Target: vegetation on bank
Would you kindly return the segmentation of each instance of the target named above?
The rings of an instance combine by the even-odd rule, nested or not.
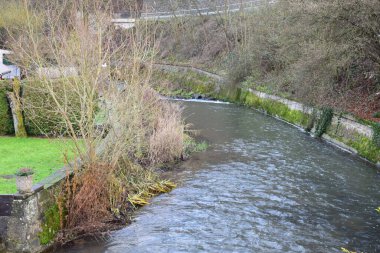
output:
[[[184,159],[190,150],[196,151],[206,148],[206,144],[196,145],[185,134],[187,127],[181,117],[181,107],[161,100],[151,86],[164,93],[171,94],[173,89],[179,94],[189,96],[196,92],[208,95],[216,88],[214,82],[203,77],[191,74],[183,79],[166,72],[162,78],[180,84],[176,87],[162,87],[156,82],[152,67],[155,51],[152,45],[159,35],[154,32],[146,33],[138,29],[126,31],[116,30],[110,22],[113,13],[111,1],[64,1],[59,5],[46,0],[34,5],[21,5],[20,8],[28,14],[27,25],[21,23],[20,27],[7,26],[12,49],[15,53],[12,60],[26,71],[26,83],[22,101],[28,133],[68,137],[73,145],[69,152],[82,161],[75,165],[73,175],[68,176],[56,197],[58,203],[45,213],[46,222],[40,235],[41,243],[48,243],[58,234],[63,241],[82,233],[95,232],[109,228],[110,224],[124,224],[130,220],[130,212],[139,206],[146,204],[151,197],[174,188],[175,184],[160,177],[156,170]],[[280,2],[259,12],[234,14],[230,16],[202,17],[194,21],[157,22],[163,40],[159,55],[160,59],[174,59],[180,61],[188,57],[202,65],[219,70],[226,69],[233,88],[240,88],[241,82],[245,83],[243,88],[260,87],[275,94],[285,94],[291,98],[342,109],[346,108],[341,102],[357,89],[371,95],[366,102],[372,106],[377,88],[376,61],[365,59],[367,51],[356,61],[350,58],[357,48],[345,47],[342,43],[350,40],[343,32],[335,43],[322,29],[317,29],[318,37],[297,36],[297,25],[307,24],[307,29],[312,28],[318,19],[310,19],[302,14],[300,2]],[[276,102],[269,102],[238,89],[234,89],[238,94],[220,93],[221,97],[237,101],[281,117],[292,123],[307,126],[310,119],[301,112],[290,110]],[[61,70],[72,66],[77,70],[75,78],[61,74],[59,81],[37,70],[47,68]],[[4,118],[5,126],[9,125],[9,113],[0,91],[0,117]],[[343,63],[335,64],[338,55],[348,55]],[[327,5],[322,11],[340,10]],[[368,74],[364,79],[357,78],[364,72]],[[292,40],[299,37],[303,38],[300,43]],[[365,81],[363,87],[357,85],[360,80]],[[320,51],[328,54],[318,58]],[[11,133],[5,127],[4,133]],[[101,121],[98,115],[101,110]]]
[[[189,98],[193,98],[195,94],[211,97],[215,91],[216,85],[216,81],[211,78],[193,71],[185,71],[180,74],[176,73],[172,71],[165,71],[156,69],[153,73],[152,78],[152,86],[161,94],[165,96],[174,97]]]
[[[72,144],[70,140],[58,139],[36,138],[26,138],[4,137],[0,137],[0,153],[2,154],[0,157],[0,194],[9,194],[17,192],[14,175],[19,168],[32,168],[35,172],[33,178],[35,183],[40,181],[48,176],[58,169],[62,168],[66,161],[65,158],[69,159],[73,157],[69,150],[72,148]]]
[[[295,100],[305,104],[320,107],[330,107],[339,112],[343,111],[350,112],[362,118],[379,121],[375,116],[380,110],[380,71],[380,42],[378,34],[380,29],[380,6],[376,0],[354,1],[297,1],[281,0],[269,5],[250,11],[195,18],[178,18],[166,22],[160,21],[150,25],[157,32],[160,43],[158,56],[160,61],[176,62],[185,62],[224,74],[229,78],[231,84],[245,88],[264,89],[268,92]]]
[[[39,238],[40,242],[42,245],[46,245],[52,242],[55,238],[61,228],[61,212],[59,208],[58,204],[53,204],[52,206],[47,209],[44,213],[44,222],[42,225],[42,230],[39,234]]]

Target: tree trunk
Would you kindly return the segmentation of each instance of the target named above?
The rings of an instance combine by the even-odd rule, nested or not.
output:
[[[16,137],[27,137],[27,135],[24,123],[22,112],[22,108],[20,98],[20,90],[21,86],[20,85],[20,81],[16,79],[15,78],[12,85],[13,87],[13,92],[9,92],[7,93],[7,97],[9,101],[10,106],[13,118],[13,122],[14,126],[15,134]]]

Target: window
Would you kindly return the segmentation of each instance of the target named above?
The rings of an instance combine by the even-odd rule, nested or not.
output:
[[[9,66],[10,65],[14,65],[7,57],[5,54],[3,57],[3,64]]]

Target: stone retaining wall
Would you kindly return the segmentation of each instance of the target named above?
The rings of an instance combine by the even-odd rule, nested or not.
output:
[[[346,129],[354,131],[371,139],[373,135],[373,131],[371,127],[362,124],[356,121],[355,119],[345,115],[340,116],[335,114],[332,120],[333,125],[339,124]],[[301,111],[305,113],[311,114],[314,108],[309,107],[297,102],[286,99],[276,96],[268,94],[255,90],[249,89],[250,92],[261,98],[268,99],[280,102],[288,106],[292,110]]]
[[[55,198],[56,192],[59,188],[61,181],[65,179],[68,169],[71,173],[71,168],[62,168],[38,184],[33,187],[32,193],[28,194],[20,194],[0,195],[0,253],[31,253],[40,252],[46,249],[50,245],[41,245],[39,235],[42,230],[42,226],[45,220],[45,211],[55,204]]]
[[[321,137],[322,139],[331,144],[350,153],[357,155],[369,162],[376,165],[377,168],[380,168],[380,149],[375,147],[371,142],[374,133],[372,127],[367,125],[362,124],[353,117],[346,114],[337,114],[335,113],[332,119],[332,121],[326,132]],[[251,89],[248,89],[248,91],[261,99],[275,101],[285,105],[291,110],[295,111],[299,111],[305,114],[312,115],[313,110],[317,110],[317,114],[321,113],[318,110],[304,105],[300,103]],[[311,132],[313,135],[315,132],[315,125]],[[299,127],[303,128],[304,126],[295,124]]]

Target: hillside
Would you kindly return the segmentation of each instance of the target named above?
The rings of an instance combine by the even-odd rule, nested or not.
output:
[[[335,0],[330,2],[318,1],[309,4],[302,1],[279,1],[275,4],[261,7],[254,11],[223,15],[174,19],[164,22],[155,23],[152,27],[157,33],[156,39],[160,42],[158,61],[180,64],[189,64],[210,70],[228,76],[231,85],[249,87],[296,100],[306,104],[331,107],[338,111],[350,112],[358,117],[379,122],[380,112],[380,38],[380,6],[377,1],[369,0],[359,2],[352,0],[343,2]]]

